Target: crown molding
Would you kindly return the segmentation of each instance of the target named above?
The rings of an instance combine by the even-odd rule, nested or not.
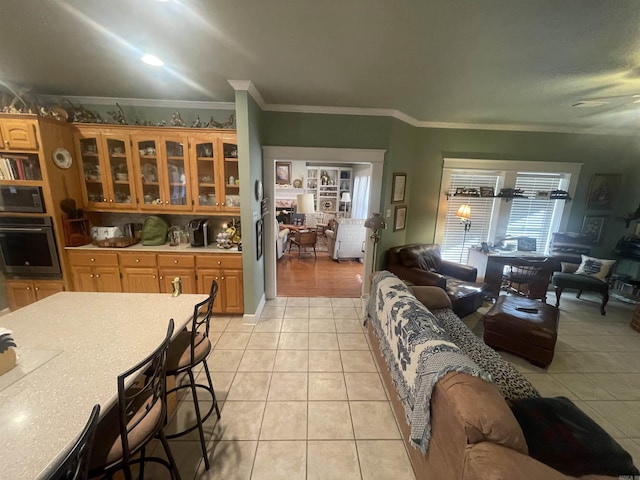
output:
[[[180,100],[150,99],[121,98],[113,97],[68,96],[46,95],[40,95],[39,98],[56,102],[66,99],[75,104],[80,104],[105,105],[112,106],[117,103],[122,106],[148,107],[171,108],[203,109],[228,110],[235,111],[235,102],[229,102],[190,101]]]
[[[267,105],[263,98],[253,83],[249,80],[233,80],[229,79],[228,82],[232,87],[236,91],[247,91],[252,97],[260,107],[262,110],[266,110]]]

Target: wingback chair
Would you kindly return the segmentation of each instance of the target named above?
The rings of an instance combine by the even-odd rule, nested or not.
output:
[[[316,250],[317,232],[314,228],[313,230],[300,230],[296,232],[294,236],[289,238],[289,252],[291,251],[291,247],[295,245],[298,248],[299,258],[303,248],[313,248],[314,257],[316,257]]]

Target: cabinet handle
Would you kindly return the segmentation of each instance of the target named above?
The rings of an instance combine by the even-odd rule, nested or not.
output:
[[[140,262],[140,259],[137,259],[135,260],[137,264],[138,263]]]
[[[220,265],[221,265],[221,261],[217,261],[217,264]]]
[[[107,199],[105,198],[103,198],[103,202],[107,202]]]
[[[90,278],[94,278],[94,274],[90,274]]]
[[[109,202],[112,203],[113,201],[113,199],[109,199]]]
[[[216,206],[219,206],[219,204],[220,203],[216,202]]]
[[[26,290],[31,290],[31,288],[30,287],[26,287]]]
[[[153,275],[152,278],[155,279],[156,279],[156,275]]]
[[[4,140],[5,145],[9,146],[7,145],[9,145],[9,141],[8,140]]]
[[[225,206],[225,203],[223,201],[222,206]]]
[[[160,280],[163,280],[164,278],[164,276],[160,276]]]
[[[35,291],[39,291],[39,287],[35,287]]]
[[[224,280],[226,278],[223,276],[222,275],[221,280]]]
[[[91,262],[95,262],[95,258],[91,258],[90,260]]]
[[[98,278],[100,277],[100,274],[96,274],[95,277]]]
[[[178,262],[177,258],[175,261],[174,259],[174,264],[177,264]]]
[[[219,279],[216,275],[215,280],[217,281]]]

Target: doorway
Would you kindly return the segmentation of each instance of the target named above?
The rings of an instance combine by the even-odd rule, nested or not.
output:
[[[383,164],[385,150],[344,149],[303,147],[263,147],[263,176],[266,198],[275,199],[275,170],[276,162],[290,162],[295,160],[323,164],[369,164],[371,168],[371,186],[369,190],[368,211],[366,217],[370,216],[372,211],[378,211],[380,207]],[[275,202],[271,201],[269,205],[270,216],[265,222],[266,243],[265,248],[265,291],[267,299],[272,299],[276,297],[277,289],[276,239]],[[364,264],[357,262],[357,268],[361,270],[363,283],[367,281],[365,272],[370,272],[372,263],[372,253],[369,242],[365,242]],[[333,275],[329,280],[333,283],[340,283]],[[334,262],[329,257],[327,261]]]

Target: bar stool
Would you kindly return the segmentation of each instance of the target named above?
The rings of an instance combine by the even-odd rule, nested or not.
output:
[[[177,376],[186,372],[189,378],[189,382],[170,389],[167,393],[175,392],[184,388],[190,388],[192,394],[196,416],[196,423],[182,431],[165,436],[169,439],[180,437],[198,428],[202,452],[206,470],[210,469],[203,429],[203,424],[210,416],[215,408],[219,420],[221,415],[206,360],[211,350],[211,344],[208,337],[213,304],[218,292],[218,284],[214,279],[209,296],[206,300],[195,305],[191,327],[190,331],[185,329],[176,336],[169,345],[166,376]],[[206,414],[201,415],[197,393],[198,388],[206,390],[212,396],[213,404]],[[209,385],[196,384],[193,371],[195,367],[202,363]]]

